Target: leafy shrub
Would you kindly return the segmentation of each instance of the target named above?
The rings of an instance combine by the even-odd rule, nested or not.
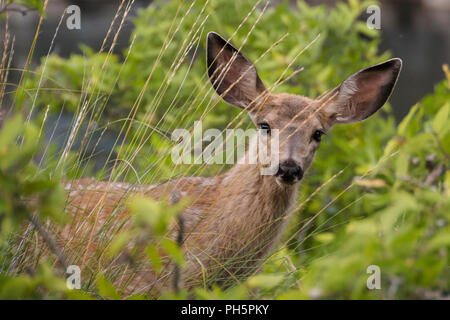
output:
[[[58,224],[67,221],[64,211],[64,198],[63,191],[59,184],[58,171],[53,168],[52,172],[38,167],[32,160],[39,149],[39,130],[33,124],[24,122],[21,116],[17,115],[11,119],[7,119],[0,131],[0,298],[29,298],[60,297],[61,292],[65,289],[64,281],[55,274],[49,264],[40,264],[32,271],[33,275],[21,274],[21,262],[28,257],[20,256],[19,252],[24,242],[18,245],[13,237],[18,231],[23,232],[22,228],[28,220],[38,224],[43,220],[50,219]]]
[[[125,144],[117,143],[114,148],[117,155],[112,172],[113,177],[133,182],[152,183],[168,177],[193,174],[216,174],[226,167],[175,167],[168,158],[173,144],[164,134],[177,127],[191,127],[194,120],[203,119],[205,127],[250,126],[249,120],[214,96],[207,81],[204,57],[206,32],[214,29],[233,41],[256,65],[263,81],[268,85],[284,80],[275,90],[307,95],[314,97],[339,84],[345,77],[361,68],[389,58],[389,53],[378,54],[379,32],[368,29],[358,18],[372,2],[351,0],[346,4],[339,2],[334,10],[323,6],[310,7],[300,0],[294,9],[286,2],[264,9],[264,4],[251,1],[211,1],[199,0],[179,5],[179,1],[156,2],[139,13],[129,49],[122,54],[98,53],[84,47],[84,55],[73,55],[67,60],[54,55],[44,59],[34,75],[30,75],[16,94],[17,108],[25,111],[34,100],[39,108],[34,122],[41,125],[48,105],[51,113],[59,114],[62,108],[75,114],[75,118],[89,127],[85,134],[74,130],[83,141],[92,139],[94,133],[107,127],[119,132]],[[423,99],[400,124],[396,125],[388,105],[379,113],[364,123],[336,127],[323,141],[315,161],[300,189],[299,205],[279,248],[264,264],[261,272],[229,290],[197,288],[194,292],[198,299],[255,298],[391,298],[440,297],[449,290],[448,257],[449,186],[450,178],[448,171],[450,136],[447,123],[449,119],[449,74],[437,87],[435,93]],[[12,224],[16,211],[10,204],[26,195],[42,194],[45,200],[56,192],[55,184],[38,182],[32,193],[20,187],[44,178],[35,172],[56,172],[56,164],[49,156],[44,170],[32,169],[31,159],[37,145],[30,149],[10,143],[6,155],[26,153],[25,171],[4,171],[7,178],[0,180],[0,190],[10,190],[0,198],[2,220],[10,233],[16,230],[27,214]],[[121,298],[121,288],[115,288],[109,274],[94,274],[96,282],[78,293],[64,293],[70,298]],[[3,268],[1,281],[12,281],[3,288],[17,288],[17,294],[5,289],[3,296],[19,297],[33,295],[34,289],[46,280],[21,285]],[[164,207],[140,199],[129,206],[155,226],[168,221],[155,219]],[[84,157],[86,143],[80,149],[72,151],[65,174],[70,178],[86,175]],[[367,268],[370,264],[381,267],[382,289],[370,291],[366,288]],[[112,251],[118,250],[129,239],[127,233],[111,241]],[[183,264],[176,246],[168,245],[171,257]],[[149,246],[149,261],[157,266],[159,258]],[[168,291],[163,297],[184,298],[187,294]],[[2,265],[9,266],[15,253],[3,255]],[[103,178],[108,170],[102,170],[97,177]],[[51,208],[47,217],[56,218]],[[56,90],[36,90],[45,86]],[[45,208],[49,201],[40,204]]]

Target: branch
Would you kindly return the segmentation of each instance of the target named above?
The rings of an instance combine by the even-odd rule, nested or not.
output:
[[[181,247],[183,242],[184,226],[184,220],[181,214],[178,215],[178,220],[179,228],[177,236],[177,243],[180,249]],[[179,293],[180,287],[179,282],[180,284],[180,267],[176,262],[175,265],[173,282],[173,286],[175,293]]]
[[[68,265],[65,257],[60,249],[56,243],[53,239],[46,231],[39,222],[36,217],[30,215],[29,219],[33,226],[35,227],[42,237],[51,250],[56,256],[62,265],[65,271],[66,270],[67,270]]]
[[[428,186],[433,185],[439,178],[441,176],[446,173],[446,166],[443,164],[439,164],[432,170],[426,178],[424,184]]]

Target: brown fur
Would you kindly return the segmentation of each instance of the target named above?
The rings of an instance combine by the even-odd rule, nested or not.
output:
[[[98,233],[113,219],[115,226],[124,223],[121,232],[130,228],[129,215],[123,204],[126,196],[137,192],[156,199],[169,198],[174,194],[192,199],[192,203],[183,211],[184,231],[183,248],[186,254],[187,263],[182,270],[182,279],[183,287],[188,288],[201,284],[209,285],[217,283],[227,286],[233,281],[241,279],[250,274],[275,244],[287,220],[289,208],[294,206],[298,185],[279,185],[273,176],[261,176],[256,165],[241,164],[219,176],[207,178],[194,177],[177,179],[155,187],[143,186],[133,186],[125,183],[108,185],[108,182],[99,182],[92,179],[75,180],[70,186],[68,211],[75,219],[56,236],[69,258],[69,263],[78,265],[84,270],[94,273],[100,271],[112,263],[131,263],[123,256],[114,262],[104,254],[109,242],[99,240]],[[127,286],[127,292],[158,292],[161,288],[171,286],[173,266],[166,266],[166,272],[158,277],[153,272],[150,267],[141,265],[139,271],[129,269],[134,273],[133,279]],[[175,225],[169,237],[175,239],[179,233]],[[81,256],[73,255],[83,247]],[[141,264],[144,256],[135,256]],[[120,279],[115,282],[119,286],[123,285]],[[110,229],[108,233],[114,233],[119,231]],[[129,249],[137,244],[131,243]]]
[[[54,229],[54,233],[68,258],[70,264],[77,264],[84,270],[93,274],[106,268],[126,264],[128,268],[115,279],[117,286],[126,287],[127,293],[156,293],[172,284],[174,271],[171,263],[166,264],[162,274],[156,275],[144,255],[145,242],[140,239],[133,240],[119,256],[113,259],[104,254],[110,239],[101,238],[105,235],[111,235],[129,229],[131,225],[129,213],[123,205],[123,198],[130,194],[139,194],[159,200],[189,198],[191,202],[181,215],[184,226],[182,247],[187,261],[181,272],[181,283],[186,289],[201,284],[208,286],[214,283],[226,286],[251,274],[276,244],[295,204],[299,181],[285,183],[275,175],[261,175],[258,165],[238,164],[223,174],[207,178],[201,177],[187,177],[169,181],[158,186],[134,186],[124,183],[97,182],[91,179],[77,180],[67,186],[68,200],[67,210],[74,218],[73,222],[62,230]],[[263,122],[280,131],[279,163],[290,161],[306,172],[312,162],[319,143],[313,138],[316,131],[327,132],[333,124],[360,121],[375,113],[386,101],[394,85],[401,67],[401,60],[395,59],[360,71],[349,77],[338,87],[320,99],[311,99],[296,95],[271,93],[265,87],[252,64],[229,43],[216,34],[210,33],[208,37],[208,73],[215,89],[227,102],[248,111],[256,126]],[[168,236],[174,239],[179,235],[178,225],[174,223]]]

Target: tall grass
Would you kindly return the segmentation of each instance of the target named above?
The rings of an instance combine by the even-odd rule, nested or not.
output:
[[[83,177],[91,173],[87,159],[94,157],[104,133],[110,125],[120,124],[113,147],[107,156],[99,175],[108,183],[106,190],[118,182],[127,182],[128,191],[118,201],[109,218],[95,235],[93,226],[87,226],[89,230],[83,239],[69,239],[68,243],[61,243],[54,225],[40,220],[39,214],[35,216],[36,222],[21,232],[19,243],[11,248],[13,265],[7,272],[17,274],[25,271],[31,266],[37,266],[43,258],[53,257],[53,266],[57,267],[63,261],[76,261],[86,255],[86,250],[95,242],[105,251],[99,256],[87,257],[86,268],[91,268],[88,279],[83,280],[83,290],[97,295],[96,281],[100,273],[115,284],[119,283],[118,290],[123,291],[131,282],[139,269],[147,267],[150,261],[117,264],[115,258],[106,259],[109,249],[126,228],[128,221],[120,217],[127,206],[129,199],[141,185],[159,184],[162,170],[167,170],[167,165],[157,165],[170,163],[171,148],[175,142],[171,141],[167,133],[188,123],[206,118],[208,114],[213,113],[219,102],[209,82],[205,68],[200,84],[180,106],[177,99],[185,83],[190,81],[190,70],[196,59],[199,43],[205,41],[205,23],[211,18],[210,1],[180,1],[162,45],[154,61],[148,61],[151,68],[127,115],[99,128],[106,109],[111,108],[111,97],[133,50],[136,39],[132,38],[110,88],[103,90],[118,38],[134,5],[134,0],[122,0],[104,38],[98,54],[104,54],[104,60],[100,67],[100,73],[94,72],[94,66],[90,69],[85,69],[77,106],[70,129],[60,150],[50,154],[53,134],[44,147],[44,155],[39,165],[42,170],[49,169],[56,175],[60,169],[69,174],[61,181],[67,188],[67,192],[78,191],[71,187],[75,180],[67,177]],[[46,66],[62,23],[66,17],[64,12],[54,33],[47,55],[41,62],[42,70],[37,87],[23,110],[17,110],[15,106],[17,94],[23,94],[20,90],[26,77],[31,74],[30,63],[44,17],[40,18],[35,34],[34,40],[10,106],[2,105],[1,114],[25,113],[27,122],[41,120],[39,124],[41,129],[47,126],[49,108],[37,105],[38,97],[42,92],[66,90],[76,92],[77,88],[41,88],[46,72]],[[331,217],[316,225],[311,224],[330,206],[355,186],[356,181],[352,181],[312,216],[298,222],[301,226],[287,238],[262,261],[257,270],[249,269],[245,276],[251,276],[260,271],[270,261],[282,260],[291,261],[285,269],[285,273],[295,273],[300,269],[282,252],[294,238],[302,238],[297,244],[298,248],[320,231],[328,230],[340,225],[329,225]],[[226,30],[231,35],[227,40],[237,44],[239,50],[244,50],[248,39],[258,28],[262,18],[271,4],[261,0],[256,2],[234,30]],[[14,41],[8,29],[8,14],[5,18],[5,34],[0,77],[0,101],[4,101],[13,53]],[[184,176],[201,176],[226,170],[227,166],[223,165],[210,169],[206,164],[185,166],[169,164],[169,182]],[[226,287],[244,281],[229,271],[239,265],[244,269],[250,261],[237,257],[217,266],[217,275],[212,282],[222,282]],[[313,47],[320,37],[318,32],[314,39],[293,56],[270,89],[274,91],[304,69],[288,73],[297,62],[299,57]],[[151,155],[155,160],[147,167],[142,168],[137,162],[137,157],[153,149],[146,148],[155,134],[160,135],[166,147],[157,155]],[[170,58],[172,62],[148,105],[143,106],[143,99],[148,93],[149,84],[153,81],[154,71],[161,67],[162,58]],[[295,216],[319,193],[348,169],[344,167],[334,173],[313,192],[300,201],[294,211]],[[227,129],[249,128],[253,125],[244,119],[245,111],[241,110],[235,117],[230,117],[222,133]],[[194,6],[200,6],[199,13],[181,42],[175,42],[176,36],[180,34],[186,17],[190,15]],[[94,216],[95,212],[86,212],[81,206],[71,213],[78,218],[63,228],[76,228],[88,222],[82,222],[84,216]],[[188,64],[188,67],[175,96],[166,96],[175,76],[179,76],[180,66]],[[291,35],[287,33],[267,47],[254,62],[256,66],[277,46]],[[364,178],[372,175],[377,168],[396,155],[395,150],[359,176]],[[93,211],[99,212],[106,209],[104,196]],[[50,238],[36,245],[36,227],[41,236]],[[244,25],[248,31],[238,42],[235,38]],[[167,57],[168,48],[174,46],[178,48],[174,56]],[[359,201],[362,197],[339,210],[338,215]],[[65,208],[73,206],[66,195]],[[250,250],[252,243],[243,246],[242,251]],[[179,184],[175,183],[172,190],[167,190],[168,194],[173,193]],[[238,176],[231,187],[237,187],[240,181]],[[152,287],[139,294],[152,294]],[[75,141],[81,141],[79,148],[74,149]],[[98,261],[110,261],[102,266]],[[95,134],[100,131],[100,136],[95,140]],[[296,250],[299,254],[308,248]],[[220,70],[222,76],[228,69]],[[89,148],[93,143],[94,147],[90,153]],[[74,231],[73,237],[81,236]],[[200,119],[193,118],[200,113]],[[93,189],[99,182],[93,182]],[[194,128],[188,127],[192,134]]]

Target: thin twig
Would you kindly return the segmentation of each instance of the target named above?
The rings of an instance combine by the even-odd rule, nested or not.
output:
[[[56,242],[54,240],[47,232],[42,226],[38,220],[35,216],[30,216],[29,219],[32,224],[37,230],[40,234],[50,249],[56,256],[64,268],[64,270],[66,270],[68,266],[67,260],[63,253],[60,249]]]

